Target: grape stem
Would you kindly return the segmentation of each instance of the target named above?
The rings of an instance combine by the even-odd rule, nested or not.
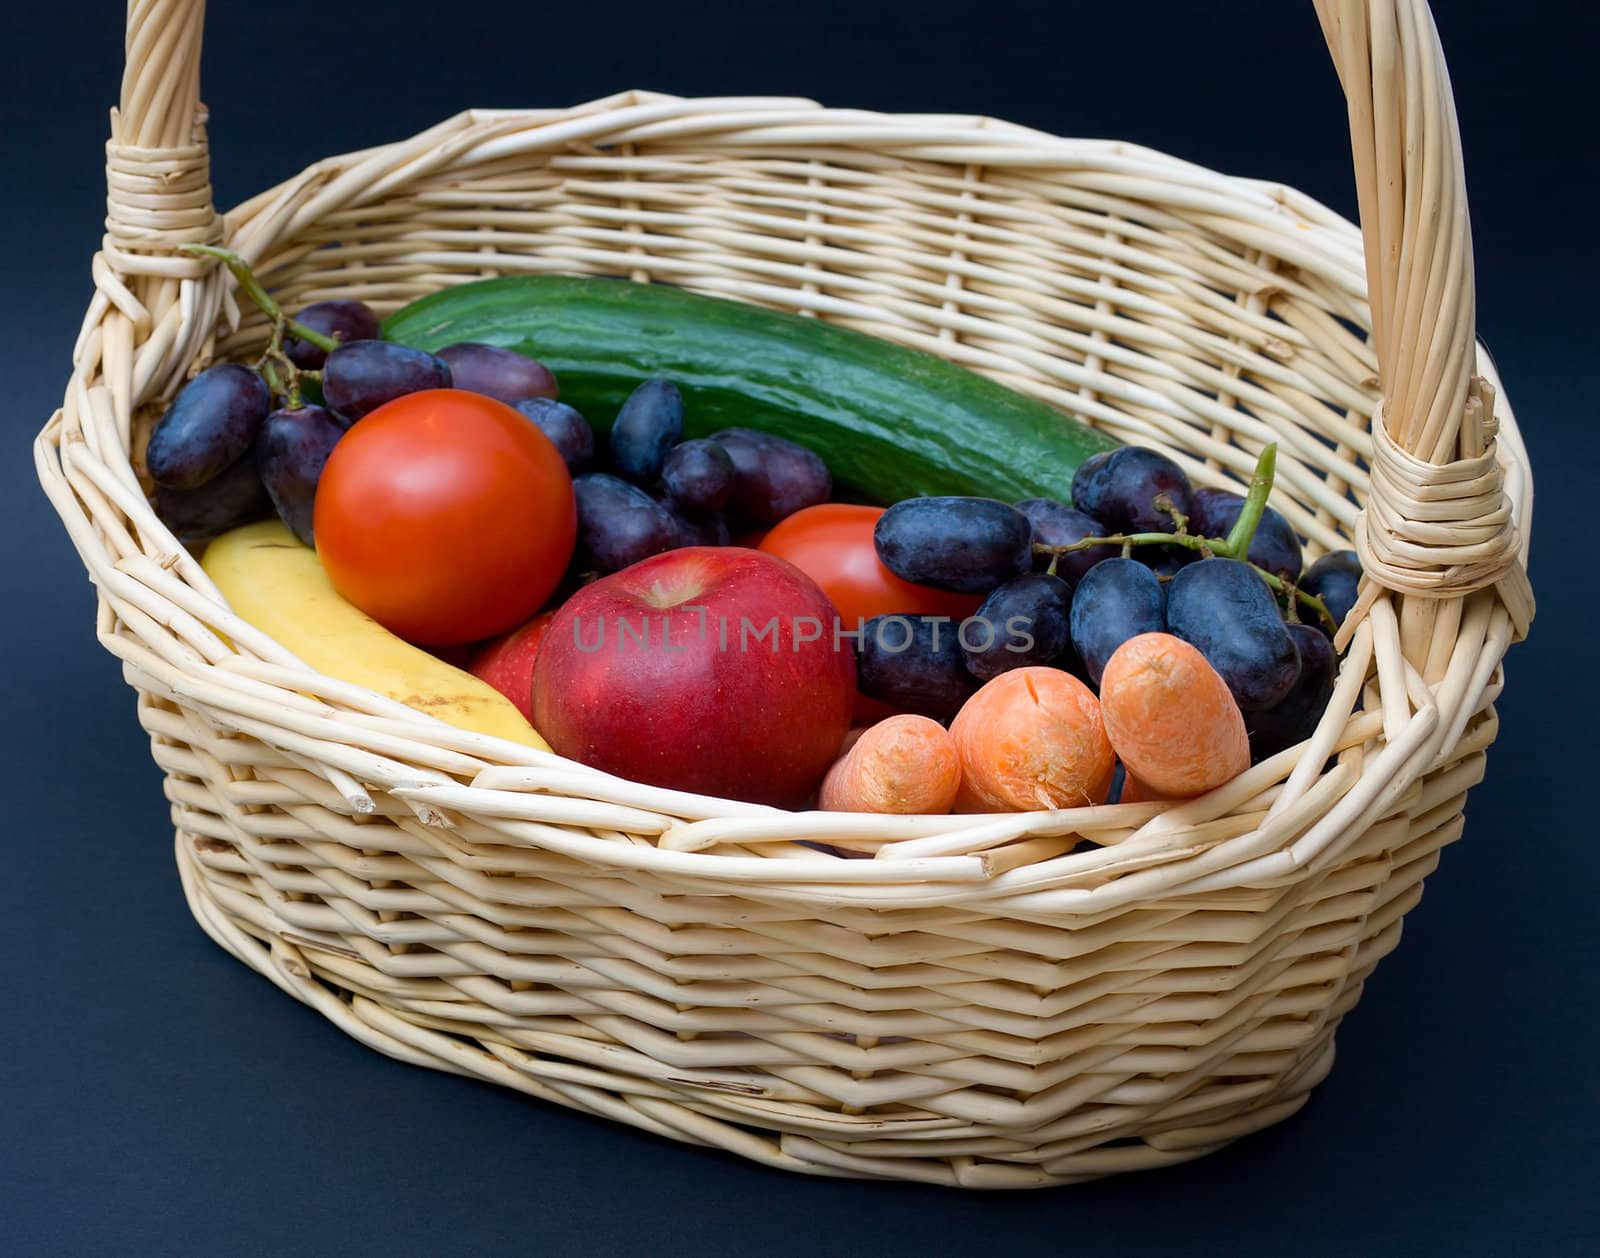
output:
[[[338,341],[287,316],[279,304],[263,287],[245,260],[237,252],[216,246],[191,244],[181,248],[191,255],[212,257],[221,260],[235,277],[241,290],[271,321],[272,329],[269,342],[256,366],[273,394],[282,398],[288,407],[297,409],[302,406],[301,377],[320,378],[320,373],[302,371],[282,347],[286,331],[326,351],[331,351],[339,345]]]
[[[1276,443],[1270,443],[1261,451],[1243,506],[1222,548],[1212,548],[1230,558],[1244,559],[1248,554],[1250,544],[1263,516],[1275,477]]]
[[[1175,545],[1200,552],[1203,557],[1219,556],[1246,562],[1276,594],[1289,594],[1293,602],[1314,612],[1335,633],[1339,626],[1321,599],[1301,590],[1272,573],[1248,561],[1249,545],[1263,516],[1275,477],[1276,447],[1274,443],[1266,446],[1260,455],[1240,514],[1225,539],[1207,538],[1185,532],[1187,520],[1168,506],[1164,507],[1174,519],[1179,531],[1172,533],[1144,532],[1083,538],[1076,542],[1058,545],[1034,543],[1033,553],[1052,556],[1052,567],[1065,554],[1100,546],[1120,546],[1126,558],[1134,547],[1150,545]]]
[[[258,365],[271,390],[283,396],[287,407],[298,409],[302,404],[299,370],[282,349],[282,340],[284,320],[274,320],[270,342]],[[280,384],[278,368],[280,364],[286,369],[288,380],[286,385]]]
[[[194,255],[212,257],[221,260],[235,277],[241,290],[275,325],[274,344],[280,343],[283,329],[319,348],[330,352],[341,344],[338,340],[308,327],[285,315],[280,305],[262,286],[245,260],[237,252],[217,246],[198,244],[188,244],[181,247],[182,252]]]

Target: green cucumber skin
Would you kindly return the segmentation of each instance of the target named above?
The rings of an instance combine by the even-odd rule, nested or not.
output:
[[[456,342],[475,341],[510,348],[537,358],[555,373],[565,400],[604,434],[627,395],[643,380],[661,376],[674,382],[684,395],[687,437],[736,426],[766,430],[799,442],[821,455],[842,485],[879,504],[919,495],[980,495],[1011,501],[1040,496],[1069,501],[1072,474],[1083,460],[1118,443],[1035,400],[943,359],[820,321],[669,287],[593,277],[521,276],[466,283],[426,296],[387,318],[382,333],[388,340],[432,351]]]

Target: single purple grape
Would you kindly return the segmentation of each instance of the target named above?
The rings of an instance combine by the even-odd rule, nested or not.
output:
[[[425,390],[452,387],[451,369],[443,360],[425,351],[380,340],[360,340],[341,345],[329,354],[323,369],[322,389],[326,405],[351,421],[358,420],[385,403],[398,397]]]
[[[662,484],[668,496],[681,511],[692,514],[718,511],[731,500],[737,476],[733,459],[724,447],[709,439],[697,439],[680,443],[669,452],[662,470]]]
[[[1106,664],[1121,645],[1135,635],[1165,630],[1163,587],[1155,575],[1146,565],[1117,555],[1095,566],[1074,589],[1069,611],[1070,637],[1088,680],[1097,690]]]
[[[1186,473],[1171,458],[1145,447],[1127,446],[1086,460],[1074,475],[1071,492],[1074,506],[1118,532],[1174,532],[1173,510],[1188,516],[1192,486]]]
[[[750,428],[729,428],[712,434],[710,438],[725,449],[735,465],[736,479],[729,509],[744,520],[765,525],[774,524],[802,509],[828,501],[834,484],[826,463],[813,451],[783,437]]]
[[[1032,569],[1032,528],[1026,516],[1008,504],[989,498],[944,496],[906,499],[889,507],[874,525],[874,541],[880,561],[894,574],[906,581],[964,593],[984,594]]]
[[[158,485],[154,497],[154,508],[158,517],[181,542],[202,543],[239,526],[267,517],[273,511],[273,504],[260,478],[253,453],[248,452],[231,466],[197,487],[190,489],[175,489]]]
[[[1289,634],[1273,592],[1249,563],[1213,557],[1183,567],[1168,585],[1166,616],[1168,631],[1195,646],[1225,681],[1242,711],[1248,714],[1274,706],[1288,694],[1300,673],[1300,658],[1294,637]]]
[[[199,374],[182,389],[152,431],[145,453],[145,465],[153,481],[169,489],[195,489],[235,464],[251,446],[271,404],[270,392],[263,378],[246,366],[231,362],[214,365]]]
[[[1285,518],[1269,505],[1264,507],[1262,516],[1252,537],[1247,557],[1250,562],[1288,582],[1297,581],[1301,573],[1303,561],[1299,539]],[[1200,537],[1226,539],[1242,511],[1246,499],[1242,495],[1218,488],[1204,487],[1195,490],[1191,496],[1188,531]]]
[[[679,516],[639,487],[607,473],[588,473],[574,478],[573,485],[577,508],[579,548],[590,567],[603,573],[616,572],[653,555],[687,544]]]
[[[1105,536],[1112,532],[1091,516],[1053,499],[1033,498],[1016,503],[1016,508],[1027,517],[1032,527],[1033,544],[1068,545],[1088,537]],[[1097,563],[1120,554],[1116,546],[1096,546],[1060,555],[1055,568],[1056,575],[1074,585]],[[1050,567],[1051,555],[1035,553],[1033,560],[1034,571],[1044,572]]]
[[[1000,586],[989,594],[973,617],[958,627],[967,669],[979,680],[988,681],[1006,671],[1025,666],[1066,665],[1073,653],[1070,629],[1072,588],[1057,576],[1030,571]]]
[[[313,517],[315,494],[325,463],[347,426],[323,406],[307,405],[274,411],[263,424],[255,446],[256,461],[263,482],[281,519],[305,545],[314,546]]]
[[[1301,590],[1321,599],[1331,614],[1336,624],[1342,623],[1357,601],[1362,572],[1358,556],[1352,549],[1326,553],[1307,569],[1299,585]]]
[[[314,331],[342,343],[376,339],[380,336],[380,320],[366,303],[356,300],[340,299],[313,303],[295,316],[295,321]],[[284,349],[291,362],[301,370],[321,370],[330,351],[291,335],[285,339]]]
[[[569,405],[548,397],[531,397],[512,403],[513,407],[536,424],[553,443],[571,471],[579,470],[593,458],[596,444],[593,429],[579,412]]]
[[[721,513],[689,514],[676,509],[668,500],[665,504],[678,523],[682,546],[728,546],[731,541],[731,534],[727,521]]]
[[[558,398],[559,390],[555,377],[545,365],[532,358],[509,349],[475,342],[464,342],[445,346],[436,355],[450,367],[453,387],[482,394],[510,404],[530,398]]]
[[[1311,737],[1327,706],[1336,680],[1337,664],[1330,642],[1323,631],[1311,624],[1297,623],[1286,626],[1299,651],[1300,671],[1294,684],[1285,697],[1270,709],[1249,713],[1246,719],[1253,760],[1259,761]]]
[[[610,433],[609,442],[613,464],[621,475],[639,485],[653,484],[660,475],[668,453],[682,438],[684,423],[683,399],[676,386],[666,379],[650,379],[638,386],[624,402],[617,415]]]

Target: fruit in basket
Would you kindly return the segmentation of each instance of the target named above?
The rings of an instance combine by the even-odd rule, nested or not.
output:
[[[1300,658],[1271,589],[1254,569],[1243,561],[1213,557],[1184,567],[1169,584],[1166,613],[1167,627],[1174,634],[1195,646],[1222,676],[1242,710],[1248,713],[1271,707],[1286,696],[1300,673]]]
[[[574,479],[573,486],[577,507],[580,562],[601,573],[616,572],[649,557],[686,544],[683,522],[665,505],[637,486],[607,473],[586,473]]]
[[[527,720],[532,721],[532,698],[533,672],[539,646],[555,613],[547,610],[527,623],[489,642],[474,653],[464,665],[469,672],[488,684],[512,702]]]
[[[315,670],[333,678],[366,687],[458,727],[547,750],[548,745],[507,699],[478,679],[401,640],[336,593],[314,551],[300,544],[282,521],[272,520],[235,529],[214,540],[203,554],[203,567],[238,616],[288,649]]]
[[[1300,577],[1303,561],[1299,540],[1286,519],[1271,506],[1266,506],[1252,535],[1246,556],[1247,560],[1287,581],[1294,582]],[[1202,537],[1226,539],[1246,504],[1243,495],[1217,488],[1203,487],[1193,491],[1191,498],[1188,526],[1190,532]]]
[[[675,446],[666,457],[661,475],[663,489],[674,505],[686,513],[700,514],[718,511],[727,505],[734,491],[737,475],[733,460],[726,448],[708,439],[692,439]]]
[[[380,320],[367,304],[358,300],[338,299],[318,302],[304,308],[295,317],[300,326],[342,343],[377,339],[380,335]],[[291,335],[284,338],[283,347],[290,361],[301,370],[319,370],[324,366],[328,352],[325,348],[301,337]]]
[[[1311,736],[1327,707],[1337,675],[1337,662],[1329,639],[1324,630],[1309,624],[1297,623],[1286,626],[1296,645],[1300,661],[1299,675],[1286,696],[1271,708],[1251,713],[1247,722],[1253,757],[1260,761]]]
[[[1359,594],[1359,583],[1362,573],[1359,558],[1354,550],[1342,550],[1325,554],[1307,569],[1298,587],[1305,592],[1321,599],[1327,607],[1336,625],[1342,623],[1354,606]]]
[[[383,341],[365,340],[342,344],[328,354],[323,370],[321,385],[326,405],[350,421],[359,420],[386,403],[409,394],[451,387],[452,377],[448,365],[432,354]]]
[[[618,411],[610,432],[609,440],[612,463],[619,474],[639,484],[651,484],[660,476],[667,454],[682,437],[684,424],[683,400],[676,386],[670,380],[655,378],[640,384],[629,396]]]
[[[535,397],[556,399],[559,395],[556,378],[544,364],[525,355],[495,346],[472,342],[459,342],[441,348],[436,355],[450,368],[451,386],[486,395],[509,404]]]
[[[194,489],[174,489],[158,486],[154,496],[154,508],[158,517],[183,542],[200,543],[238,526],[271,514],[274,506],[261,480],[253,453],[247,453],[227,469]]]
[[[844,503],[825,503],[802,509],[777,524],[759,540],[760,549],[791,562],[817,582],[837,610],[843,628],[852,631],[872,617],[891,613],[945,617],[957,623],[974,613],[982,600],[976,595],[950,592],[906,581],[892,573],[879,559],[874,540],[874,528],[884,513],[884,508]]]
[[[308,546],[314,544],[313,513],[316,490],[328,457],[348,426],[325,408],[314,404],[276,410],[265,419],[256,438],[255,456],[261,478],[279,515],[301,541]]]
[[[536,426],[506,404],[472,392],[442,388],[405,395],[369,413],[343,436],[327,462],[315,497],[314,526],[318,550],[334,585],[345,598],[405,639],[430,646],[482,640],[524,622],[544,604],[564,576],[574,549],[578,521],[571,478],[558,451]],[[355,344],[330,353],[331,364]]]
[[[917,715],[895,715],[873,725],[860,734],[828,772],[819,791],[818,806],[821,810],[894,814],[942,814],[951,811],[961,783],[960,759],[950,732],[936,721]]]
[[[906,499],[888,508],[875,526],[874,538],[880,559],[893,573],[906,581],[964,593],[986,594],[999,585],[1032,569],[1032,526],[1025,515],[1005,503],[989,498],[948,496]]]
[[[538,652],[533,690],[535,722],[558,753],[619,776],[656,786],[792,807],[811,796],[844,741],[855,697],[855,669],[850,651],[837,649],[831,631],[835,611],[815,583],[787,562],[750,549],[690,547],[660,554],[581,588],[557,611]]]
[[[239,363],[221,363],[206,369],[185,385],[152,430],[145,452],[145,468],[157,484],[170,489],[196,489],[238,462],[250,448],[270,407],[269,387],[260,375]]]
[[[759,429],[794,440],[820,456],[868,500],[886,502],[917,495],[990,494],[1009,500],[1043,495],[1065,500],[1078,462],[1116,443],[1041,402],[940,358],[815,319],[657,285],[574,276],[518,276],[455,285],[414,302],[385,320],[386,337],[431,351],[464,338],[524,350],[548,365],[561,382],[562,397],[591,418],[614,415],[632,390],[651,377],[671,378],[684,395],[689,436],[703,436],[728,428]]]
[[[1130,558],[1114,557],[1097,564],[1074,589],[1070,613],[1070,636],[1089,682],[1098,688],[1104,669],[1114,652],[1127,640],[1141,634],[1160,631],[1166,628],[1163,587],[1150,567]]]
[[[1251,756],[1245,721],[1225,681],[1194,646],[1168,633],[1143,633],[1121,644],[1106,664],[1100,686],[1100,702],[1107,735],[1126,772],[1162,797],[1185,798],[1213,790],[1248,768]]]
[[[1074,475],[1071,492],[1073,506],[1096,519],[1115,532],[1172,532],[1175,522],[1174,513],[1188,516],[1192,486],[1186,473],[1173,459],[1150,448],[1127,446],[1082,462]]]
[[[1085,513],[1053,499],[1032,498],[1017,502],[1016,507],[1031,523],[1033,545],[1066,546],[1088,537],[1104,536],[1108,531],[1101,523]],[[1109,547],[1092,547],[1084,550],[1059,554],[1035,553],[1033,563],[1035,571],[1044,572],[1055,562],[1055,574],[1072,584],[1083,578],[1091,567],[1117,553]]]
[[[1018,667],[1073,663],[1070,630],[1071,588],[1059,577],[1042,573],[1026,573],[997,588],[986,598],[972,619],[958,630],[968,670],[979,679],[986,681]]]
[[[949,727],[962,764],[962,783],[955,810],[962,812],[1009,811],[1067,808],[1106,802],[1113,779],[1115,760],[1096,697],[1080,680],[1056,668],[1028,667],[1007,672],[986,683],[963,706]]]
[[[770,433],[746,428],[731,428],[714,433],[711,438],[727,452],[735,467],[735,480],[728,505],[744,519],[763,524],[774,524],[801,510],[827,501],[833,491],[832,477],[824,460],[817,453],[798,443]]]
[[[950,720],[975,690],[977,684],[967,668],[956,624],[936,616],[891,614],[872,617],[865,622],[856,645],[858,684],[861,694],[899,712],[921,714],[937,720]]]
[[[515,409],[536,424],[561,454],[570,471],[576,473],[593,459],[596,447],[593,429],[579,412],[570,405],[548,397],[533,397],[513,403]]]
[[[731,545],[731,531],[726,519],[721,513],[699,514],[688,514],[678,510],[670,499],[659,499],[672,513],[676,521],[680,536],[679,545],[726,546]]]
[[[1117,802],[1126,804],[1148,802],[1164,802],[1169,798],[1140,780],[1134,774],[1125,771],[1121,791]]]

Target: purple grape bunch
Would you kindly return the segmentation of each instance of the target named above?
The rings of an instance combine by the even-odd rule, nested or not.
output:
[[[1266,503],[1275,467],[1275,448],[1264,450],[1249,494],[1194,484],[1178,462],[1156,450],[1132,446],[1094,456],[1079,467],[1069,502],[1034,497],[1010,506],[990,498],[959,497],[913,499],[891,507],[877,523],[877,556],[897,577],[944,590],[985,595],[972,624],[983,622],[985,636],[1013,620],[1030,628],[1025,643],[966,642],[966,625],[944,636],[961,640],[959,653],[923,634],[890,651],[870,640],[861,647],[860,687],[867,696],[946,719],[963,696],[958,666],[974,685],[1015,667],[1046,665],[1071,671],[1097,690],[1107,661],[1124,642],[1142,633],[1168,632],[1196,646],[1227,684],[1246,720],[1256,760],[1308,738],[1329,699],[1337,670],[1332,631],[1354,603],[1361,569],[1352,551],[1334,552],[1305,569],[1300,541],[1285,516]]]

